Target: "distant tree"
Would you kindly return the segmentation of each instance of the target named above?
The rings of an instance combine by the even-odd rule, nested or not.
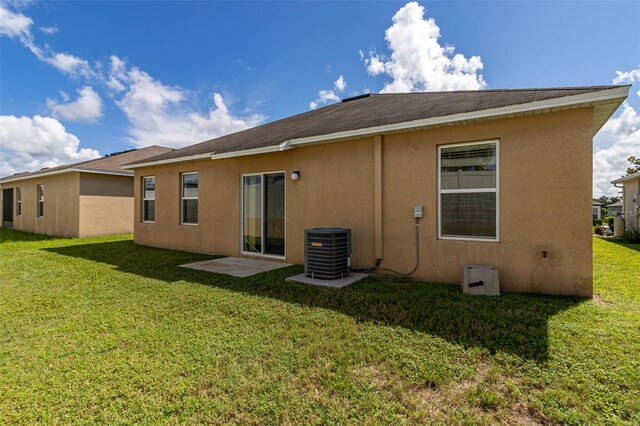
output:
[[[605,206],[621,201],[621,198],[618,196],[614,196],[608,197],[603,195],[595,200],[601,203]]]
[[[640,172],[640,158],[636,158],[635,156],[631,156],[627,158],[630,163],[630,165],[627,169],[627,175],[630,175],[637,172]]]

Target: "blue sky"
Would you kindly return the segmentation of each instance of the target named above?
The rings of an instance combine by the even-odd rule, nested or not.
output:
[[[9,2],[1,3],[0,95],[2,175],[76,160],[154,143],[179,147],[305,111],[362,92],[568,86],[611,84],[619,71],[618,83],[634,83],[628,102],[594,141],[594,195],[616,192],[607,182],[623,173],[628,154],[640,155],[640,30],[640,2],[419,2],[196,2]],[[431,60],[452,61],[455,54],[463,55],[456,65],[431,69]]]

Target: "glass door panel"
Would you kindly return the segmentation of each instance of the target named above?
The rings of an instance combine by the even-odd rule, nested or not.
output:
[[[243,202],[242,217],[242,251],[246,253],[265,254],[279,256],[285,256],[285,173],[271,173],[262,175],[242,176],[242,198]]]
[[[285,175],[282,173],[264,174],[264,253],[274,255],[284,256],[285,236],[284,232],[285,222]]]
[[[242,250],[245,252],[262,253],[262,176],[243,176],[243,245]]]

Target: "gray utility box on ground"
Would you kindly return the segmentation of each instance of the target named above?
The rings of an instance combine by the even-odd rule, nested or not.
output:
[[[496,296],[500,295],[498,272],[494,267],[485,265],[464,265],[462,269],[462,282],[461,284],[463,292],[468,294],[475,295]]]

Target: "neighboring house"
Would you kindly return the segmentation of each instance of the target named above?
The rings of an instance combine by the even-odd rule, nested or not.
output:
[[[419,264],[412,277],[435,282],[459,283],[463,264],[491,264],[499,270],[501,289],[507,291],[592,296],[592,220],[585,214],[592,189],[592,138],[627,97],[629,85],[567,88],[469,91],[365,95],[174,151],[124,167],[135,170],[135,242],[146,245],[199,252],[269,258],[302,264],[304,260],[304,229],[315,227],[351,227],[353,267],[370,266],[380,259],[380,266],[410,272],[416,261],[414,206],[424,206],[424,215],[419,221]],[[573,205],[563,218],[563,227],[539,213],[538,205]]]
[[[619,202],[613,203],[606,206],[606,207],[608,211],[608,216],[614,217],[621,213],[623,209],[623,203],[624,202],[620,201]]]
[[[592,200],[592,208],[593,218],[594,220],[598,220],[602,219],[602,207],[605,205],[595,200]]]
[[[640,171],[610,182],[617,188],[622,188],[622,213],[625,225],[625,229],[633,228],[640,229]]]
[[[123,164],[144,159],[171,151],[171,149],[158,146],[151,146],[78,163],[48,168],[33,172],[20,173],[0,179],[0,190],[2,200],[1,223],[3,227],[42,234],[70,237],[81,237],[132,232],[134,219],[133,172],[121,169]]]

